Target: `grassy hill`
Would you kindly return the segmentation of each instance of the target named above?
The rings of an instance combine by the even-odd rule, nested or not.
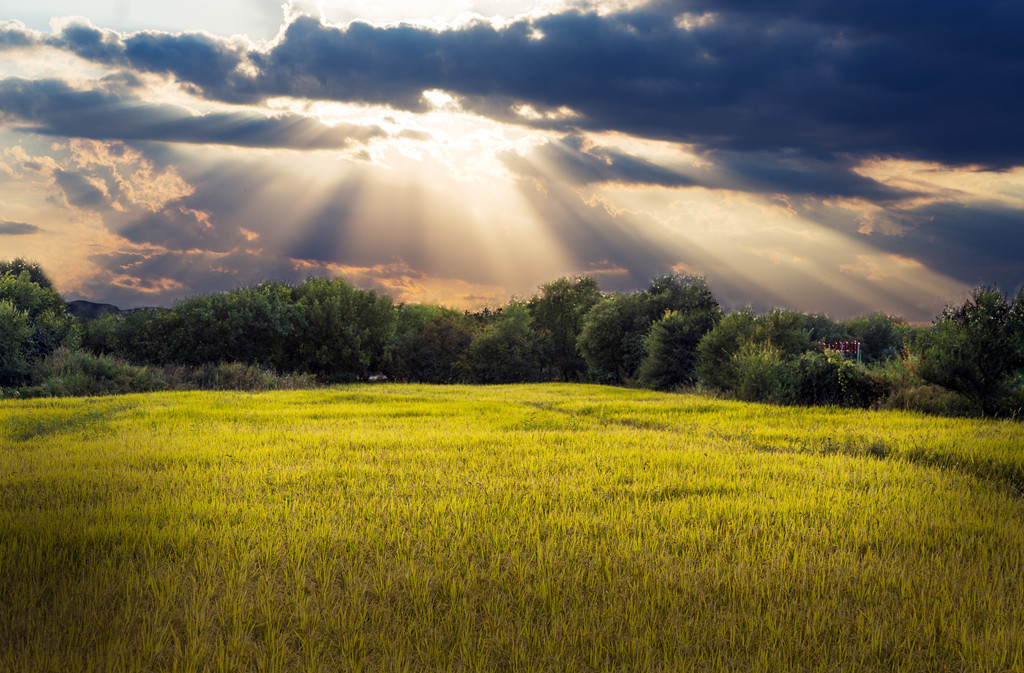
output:
[[[253,394],[200,392],[0,402],[0,671],[232,670],[371,671],[411,670],[1022,671],[1024,667],[1024,430],[1020,423],[938,418],[891,412],[785,408],[581,385],[484,387],[378,385]]]

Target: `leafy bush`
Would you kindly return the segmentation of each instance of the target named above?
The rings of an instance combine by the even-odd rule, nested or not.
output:
[[[867,408],[885,398],[889,388],[884,378],[872,374],[863,366],[846,359],[841,355],[830,352],[807,352],[795,357],[786,357],[781,350],[769,344],[745,344],[731,360],[731,367],[736,382],[732,389],[738,399],[795,405],[825,405]]]
[[[750,308],[725,315],[705,336],[698,346],[696,371],[698,378],[703,385],[724,390],[734,389],[750,383],[751,372],[738,370],[736,366],[750,367],[767,353],[773,353],[780,360],[796,356],[811,349],[810,332],[806,325],[807,317],[799,313],[777,309],[760,316],[755,316]]]
[[[135,365],[115,356],[97,355],[80,350],[61,348],[34,366],[32,379],[34,383],[18,389],[17,397],[85,396],[148,392],[160,390],[230,390],[253,391],[310,388],[318,384],[312,375],[289,374],[282,375],[268,369],[236,362],[192,366],[172,365],[161,367]]]
[[[886,394],[875,403],[873,407],[884,410],[899,410],[946,416],[969,416],[979,414],[977,406],[961,394],[923,380],[917,373],[917,363],[913,355],[904,355],[904,357],[874,363],[869,369],[873,376],[884,382]]]
[[[934,384],[923,382],[917,385],[905,385],[894,388],[884,400],[879,403],[878,408],[886,410],[900,410],[921,412],[926,414],[957,417],[977,415],[978,409],[976,405],[963,395]]]
[[[788,362],[781,372],[781,376],[784,380],[780,385],[783,390],[782,401],[792,404],[811,405],[843,405],[845,401],[844,388],[841,373],[844,363],[841,357],[831,353],[806,352]]]
[[[36,384],[22,389],[22,397],[53,396],[81,396],[117,394],[160,390],[169,386],[158,370],[133,365],[122,359],[112,356],[96,355],[80,350],[63,348],[56,351],[36,365],[33,378]]]
[[[875,376],[862,364],[843,359],[839,364],[838,375],[839,384],[842,391],[841,401],[837,403],[846,406],[868,408],[874,406],[889,395],[890,389],[886,380],[882,377]]]
[[[280,374],[270,369],[239,362],[213,364],[209,363],[195,367],[168,366],[163,368],[162,372],[171,388],[177,390],[230,390],[253,391],[307,389],[318,385],[317,379],[313,375],[293,373]]]
[[[744,344],[732,358],[732,367],[736,382],[733,390],[738,398],[747,401],[780,402],[785,399],[785,391],[787,384],[785,377],[785,364],[780,351],[769,344]]]

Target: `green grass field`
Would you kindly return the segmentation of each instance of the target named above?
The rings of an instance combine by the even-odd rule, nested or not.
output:
[[[0,403],[0,671],[606,671],[1024,671],[1024,424],[939,418],[889,412],[785,408],[581,385],[462,387],[378,385],[255,394],[204,392]]]

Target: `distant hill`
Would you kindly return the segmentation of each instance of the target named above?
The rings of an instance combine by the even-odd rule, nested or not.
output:
[[[80,317],[88,319],[96,319],[106,314],[111,313],[117,314],[123,312],[117,306],[110,304],[92,302],[84,300],[75,300],[67,303],[69,314],[75,317]]]

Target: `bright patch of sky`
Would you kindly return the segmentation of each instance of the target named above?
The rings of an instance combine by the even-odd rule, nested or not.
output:
[[[271,40],[278,32],[285,9],[280,0],[177,0],[173,2],[153,2],[146,0],[37,0],[23,3],[5,1],[0,8],[0,19],[21,21],[31,30],[48,31],[54,17],[82,16],[95,25],[123,32],[154,30],[171,32],[203,31],[222,36],[245,35],[255,42]],[[395,1],[367,0],[321,0],[310,2],[296,1],[289,3],[294,11],[323,18],[332,23],[346,23],[355,19],[376,23],[455,24],[474,16],[507,19],[526,14],[543,14],[571,6],[587,7],[607,11],[641,3],[622,0],[599,2],[568,2],[564,0],[399,0]]]

